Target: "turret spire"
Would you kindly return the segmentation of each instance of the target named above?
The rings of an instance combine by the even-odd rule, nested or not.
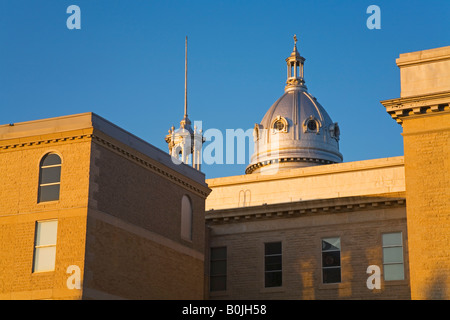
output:
[[[168,144],[170,154],[174,162],[178,164],[181,163],[190,164],[198,170],[200,170],[202,145],[205,140],[201,128],[197,128],[197,126],[191,127],[191,122],[188,117],[187,88],[187,35],[185,41],[185,75],[184,106],[184,114],[183,118],[180,122],[180,128],[176,130],[173,125],[164,139]]]
[[[186,35],[185,42],[185,94],[184,111],[184,117],[187,118],[187,37]]]
[[[292,52],[290,56],[286,59],[287,65],[287,80],[286,84],[285,91],[288,91],[296,89],[302,89],[306,91],[307,87],[306,89],[304,78],[303,69],[305,59],[299,53],[296,46],[297,42],[297,37],[298,36],[294,35],[294,47]]]
[[[188,108],[187,95],[187,47],[187,37],[186,35],[185,42],[185,81],[184,100],[184,116],[180,123],[181,127],[186,129],[190,131],[192,131],[191,126],[191,122],[188,117],[187,108]]]

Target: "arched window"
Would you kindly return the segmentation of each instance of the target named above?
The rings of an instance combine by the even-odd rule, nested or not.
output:
[[[192,233],[193,217],[193,213],[192,206],[190,198],[186,195],[183,195],[181,203],[181,235],[182,239],[192,241]]]
[[[38,198],[38,202],[42,202],[59,200],[60,190],[61,164],[62,164],[61,159],[57,154],[53,153],[49,153],[44,156],[40,162],[39,183]]]

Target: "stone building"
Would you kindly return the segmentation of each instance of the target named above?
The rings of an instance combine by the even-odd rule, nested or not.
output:
[[[245,175],[210,179],[206,182],[212,190],[206,202],[206,217],[209,251],[209,299],[450,299],[450,197],[450,46],[400,55],[397,61],[401,77],[401,98],[382,101],[388,113],[403,127],[404,156],[345,163],[339,151],[339,127],[306,88],[303,67],[304,62],[295,45],[292,54],[286,59],[288,71],[285,92],[268,110],[260,123],[255,124],[254,135],[255,150]]]

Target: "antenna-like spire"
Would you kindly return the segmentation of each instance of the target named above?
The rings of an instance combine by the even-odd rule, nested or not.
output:
[[[186,35],[185,44],[185,95],[184,112],[184,118],[187,118],[187,37]]]

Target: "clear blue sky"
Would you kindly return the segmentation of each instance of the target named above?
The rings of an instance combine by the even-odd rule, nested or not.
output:
[[[189,36],[189,115],[192,120],[203,120],[203,129],[248,129],[261,120],[267,110],[284,92],[286,69],[284,60],[292,50],[294,33],[299,37],[298,49],[305,58],[305,77],[309,92],[315,96],[341,128],[340,148],[346,162],[403,155],[402,129],[385,111],[379,101],[400,97],[399,71],[395,63],[398,54],[450,45],[450,1],[442,0],[414,1],[312,1],[218,1],[66,0],[0,0],[0,124],[6,124],[92,111],[163,150],[168,151],[164,138],[171,125],[178,126],[183,114],[184,92],[184,38]],[[202,165],[207,178],[243,174],[246,165]],[[366,27],[367,7],[373,3],[381,8],[381,30],[370,30]],[[73,4],[81,7],[81,30],[70,30],[66,28],[67,7]]]

